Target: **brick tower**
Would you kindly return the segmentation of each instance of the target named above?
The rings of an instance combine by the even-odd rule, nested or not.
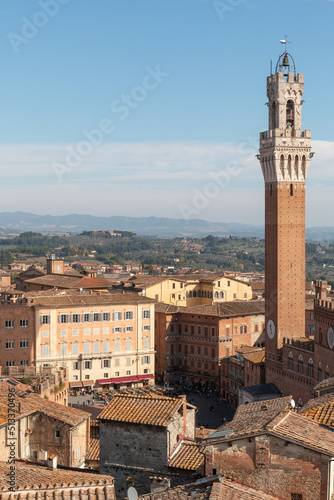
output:
[[[311,134],[310,130],[302,131],[302,103],[304,74],[296,74],[295,66],[292,56],[285,51],[279,58],[276,67],[275,73],[267,78],[267,91],[269,114],[269,130],[260,134],[260,148],[258,157],[260,161],[265,183],[265,275],[266,331],[265,343],[266,351],[266,382],[274,382],[281,367],[281,349],[284,337],[303,337],[305,330],[305,182],[311,156]]]

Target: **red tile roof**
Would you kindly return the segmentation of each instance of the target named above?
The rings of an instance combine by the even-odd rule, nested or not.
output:
[[[183,401],[180,397],[178,399],[155,395],[144,396],[116,394],[113,395],[110,403],[101,413],[98,418],[102,420],[124,422],[129,422],[137,424],[143,424],[166,427],[173,416],[182,407]]]
[[[8,401],[9,389],[15,389],[15,396],[13,399],[15,406],[15,412],[18,419],[33,413],[38,412],[46,414],[71,426],[77,425],[89,418],[90,414],[86,412],[43,399],[38,394],[34,393],[30,386],[14,381],[16,385],[12,385],[8,380],[0,383],[0,426],[6,425],[8,421]]]
[[[20,460],[15,460],[15,490],[16,494],[20,491],[31,490],[36,490],[39,492],[44,489],[51,490],[56,490],[68,488],[74,488],[113,485],[114,481],[113,477],[106,475],[94,474],[83,471],[63,469],[50,469],[46,467],[35,464],[31,464]],[[0,462],[0,499],[3,493],[9,491],[10,485],[8,479],[11,465],[6,462]]]
[[[168,467],[195,471],[199,469],[203,466],[204,462],[204,456],[203,452],[200,452],[199,449],[198,444],[194,441],[187,439],[183,439],[185,440],[180,441],[174,451],[169,458],[167,464]]]
[[[90,439],[90,446],[88,451],[86,455],[86,460],[89,461],[99,461],[100,459],[100,439],[96,437],[94,437]]]

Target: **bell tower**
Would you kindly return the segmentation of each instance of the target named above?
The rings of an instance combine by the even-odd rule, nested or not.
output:
[[[265,340],[266,354],[266,383],[275,381],[275,367],[280,366],[283,338],[303,337],[305,333],[305,183],[311,156],[311,130],[302,131],[302,114],[304,74],[296,74],[295,64],[292,56],[285,51],[279,58],[275,70],[267,79],[267,90],[269,117],[269,130],[260,134],[259,158],[265,183],[265,300],[266,334]]]

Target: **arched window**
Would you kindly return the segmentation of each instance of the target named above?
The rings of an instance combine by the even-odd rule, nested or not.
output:
[[[299,374],[303,374],[303,359],[301,355],[300,355],[298,359],[298,372]]]
[[[280,158],[280,168],[282,177],[284,180],[284,155],[282,154]],[[271,186],[271,196],[272,194],[272,184]]]
[[[192,298],[193,294],[192,291],[189,291],[188,294],[189,298]]]
[[[220,298],[224,298],[224,292],[221,291],[220,294]]]
[[[322,370],[322,366],[321,361],[318,366],[318,381],[321,382],[323,377]]]
[[[196,297],[197,296],[196,291],[195,289],[193,292],[193,297]]]
[[[299,158],[297,154],[295,157],[294,168],[295,174],[295,178],[298,179],[299,179]]]
[[[288,356],[288,369],[292,371],[293,371],[293,355],[291,351]]]
[[[288,100],[287,102],[286,111],[286,128],[289,129],[293,129],[294,127],[294,103],[292,100]]]
[[[313,361],[311,357],[308,362],[308,376],[309,378],[313,378]]]
[[[291,180],[292,175],[291,164],[291,155],[288,155],[288,175]]]
[[[319,343],[322,344],[322,330],[320,327],[319,332]]]
[[[302,172],[303,180],[307,179],[306,178],[306,157],[307,156],[303,155],[302,160]]]
[[[215,292],[214,294],[214,298],[217,299],[219,298],[219,292]]]
[[[201,290],[198,290],[198,297],[202,297],[202,293]]]

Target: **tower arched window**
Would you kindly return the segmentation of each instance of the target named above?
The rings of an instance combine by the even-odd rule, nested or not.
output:
[[[291,351],[288,356],[288,369],[292,371],[293,371],[293,355]]]
[[[282,178],[283,180],[285,176],[284,175],[284,164],[285,158],[284,160],[284,156],[283,153],[280,157],[280,167]]]
[[[304,181],[306,178],[306,157],[307,156],[303,155],[302,160],[302,175]]]
[[[289,129],[293,129],[294,127],[294,102],[293,100],[289,100],[287,101],[286,110],[286,128]]]

